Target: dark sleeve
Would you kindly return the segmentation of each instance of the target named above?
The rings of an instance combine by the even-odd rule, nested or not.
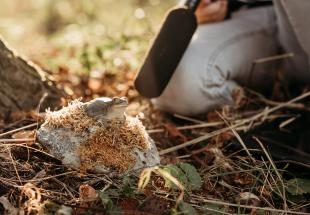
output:
[[[249,8],[253,8],[262,6],[266,6],[271,5],[273,4],[271,0],[269,1],[263,0],[265,1],[255,1],[255,0],[247,2],[247,3],[235,0],[228,0],[228,11],[226,17],[226,19],[228,19],[230,18],[232,13],[238,10],[244,6],[244,7]]]

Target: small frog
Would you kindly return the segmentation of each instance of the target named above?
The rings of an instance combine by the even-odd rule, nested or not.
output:
[[[115,97],[111,99],[112,98],[104,97],[100,97],[102,98],[97,98],[84,104],[83,107],[86,112],[88,116],[104,121],[115,120],[123,120],[125,117],[124,113],[126,108],[128,105],[128,101],[126,97]]]

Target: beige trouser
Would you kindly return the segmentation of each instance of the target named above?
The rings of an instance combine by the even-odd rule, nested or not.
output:
[[[253,63],[255,60],[272,56],[282,53],[293,52],[296,56],[290,60],[286,60],[285,64],[289,75],[292,79],[299,80],[308,80],[310,83],[310,74],[307,54],[300,45],[293,30],[288,19],[287,11],[283,7],[284,0],[275,0],[275,6],[244,10],[235,13],[231,19],[223,22],[203,25],[199,26],[190,44],[172,78],[164,92],[159,98],[153,100],[154,105],[163,110],[184,115],[193,115],[203,113],[221,106],[233,103],[232,94],[233,90],[237,88],[238,84],[258,88],[263,88],[271,84],[275,73],[276,62],[256,64],[253,69]],[[288,1],[301,2],[310,0],[285,0]]]

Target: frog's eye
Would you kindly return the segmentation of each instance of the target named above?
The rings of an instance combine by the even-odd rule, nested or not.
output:
[[[117,102],[119,102],[121,100],[117,97],[113,97],[112,100],[114,103]]]

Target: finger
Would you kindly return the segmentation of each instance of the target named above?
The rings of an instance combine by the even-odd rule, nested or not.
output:
[[[217,13],[221,10],[222,4],[223,1],[217,1],[213,3],[212,3],[205,7],[203,11],[202,12],[206,15],[210,17],[215,16],[213,15],[219,14]]]
[[[226,16],[227,6],[227,0],[217,0],[219,1],[210,4],[204,7],[200,8],[196,11],[197,19],[199,24],[205,23],[212,22],[215,20],[217,21],[219,19]],[[225,15],[222,14],[225,13]]]
[[[221,1],[221,7],[219,11],[215,14],[210,16],[210,18],[209,19],[213,21],[220,21],[224,19],[226,16],[228,7],[227,9],[227,2],[225,1]]]

